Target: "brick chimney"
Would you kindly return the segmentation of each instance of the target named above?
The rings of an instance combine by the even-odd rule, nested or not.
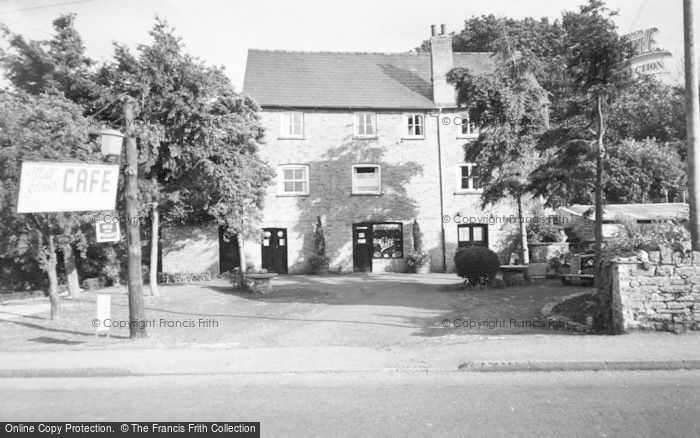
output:
[[[446,25],[442,23],[440,33],[438,36],[436,24],[431,26],[431,31],[432,35],[430,39],[431,53],[431,68],[433,92],[433,100],[436,105],[443,107],[447,106],[452,107],[456,106],[456,98],[454,86],[447,83],[446,78],[447,73],[453,69],[453,62],[452,39],[446,32]]]

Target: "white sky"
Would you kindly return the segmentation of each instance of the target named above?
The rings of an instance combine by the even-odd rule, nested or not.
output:
[[[196,0],[89,0],[61,5],[72,0],[0,0],[0,20],[12,30],[33,39],[47,39],[51,30],[51,21],[61,13],[74,12],[78,14],[75,25],[83,37],[90,56],[99,60],[110,59],[112,40],[132,46],[149,41],[148,32],[156,15],[167,20],[184,40],[188,52],[211,64],[224,65],[237,90],[242,86],[247,48],[300,50],[403,52],[412,49],[429,36],[431,24],[446,23],[450,32],[462,29],[464,19],[474,15],[491,14],[521,18],[525,16],[559,18],[562,10],[574,10],[586,0],[387,0],[355,0],[342,2],[306,0]],[[620,33],[651,27],[658,27],[657,45],[673,52],[677,59],[683,54],[682,0],[608,0],[608,6],[621,12],[617,20]],[[17,9],[35,8],[23,11]]]

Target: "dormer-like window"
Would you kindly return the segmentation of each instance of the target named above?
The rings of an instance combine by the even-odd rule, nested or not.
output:
[[[404,136],[407,138],[424,138],[425,134],[425,119],[424,114],[420,113],[413,113],[409,114],[406,114],[404,118]]]
[[[304,118],[302,112],[284,112],[280,114],[280,138],[302,138],[304,134]]]
[[[278,195],[285,196],[301,196],[309,194],[309,165],[281,165],[278,169]]]
[[[355,137],[376,137],[376,113],[363,112],[359,112],[355,113],[354,132]]]
[[[461,192],[479,190],[481,189],[481,184],[479,180],[478,167],[476,163],[464,163],[457,166],[457,191]]]
[[[455,117],[455,120],[459,122],[458,127],[458,138],[474,138],[478,137],[479,132],[478,128],[475,123],[470,120],[468,113],[464,113],[459,116]]]

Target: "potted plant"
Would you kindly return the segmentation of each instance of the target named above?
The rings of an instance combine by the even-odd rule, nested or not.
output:
[[[536,206],[531,212],[532,221],[527,224],[528,244],[530,259],[530,263],[547,263],[551,258],[568,251],[569,245],[567,242],[567,236],[562,226],[555,223],[553,219],[546,216],[544,211],[541,206]]]
[[[317,222],[314,233],[314,253],[310,256],[308,260],[310,267],[312,273],[320,275],[328,274],[329,270],[329,259],[326,255],[325,248],[325,240],[322,225],[321,217],[317,215]]]
[[[426,274],[430,273],[430,258],[428,254],[422,250],[422,233],[416,219],[415,218],[412,226],[413,242],[413,250],[406,255],[405,262],[411,272]]]

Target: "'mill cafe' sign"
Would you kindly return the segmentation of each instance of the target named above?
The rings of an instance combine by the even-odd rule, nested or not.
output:
[[[82,211],[96,211],[115,210],[117,188],[119,175],[119,166],[110,164],[69,162],[26,161],[22,163],[17,209],[17,213],[40,213]]]

